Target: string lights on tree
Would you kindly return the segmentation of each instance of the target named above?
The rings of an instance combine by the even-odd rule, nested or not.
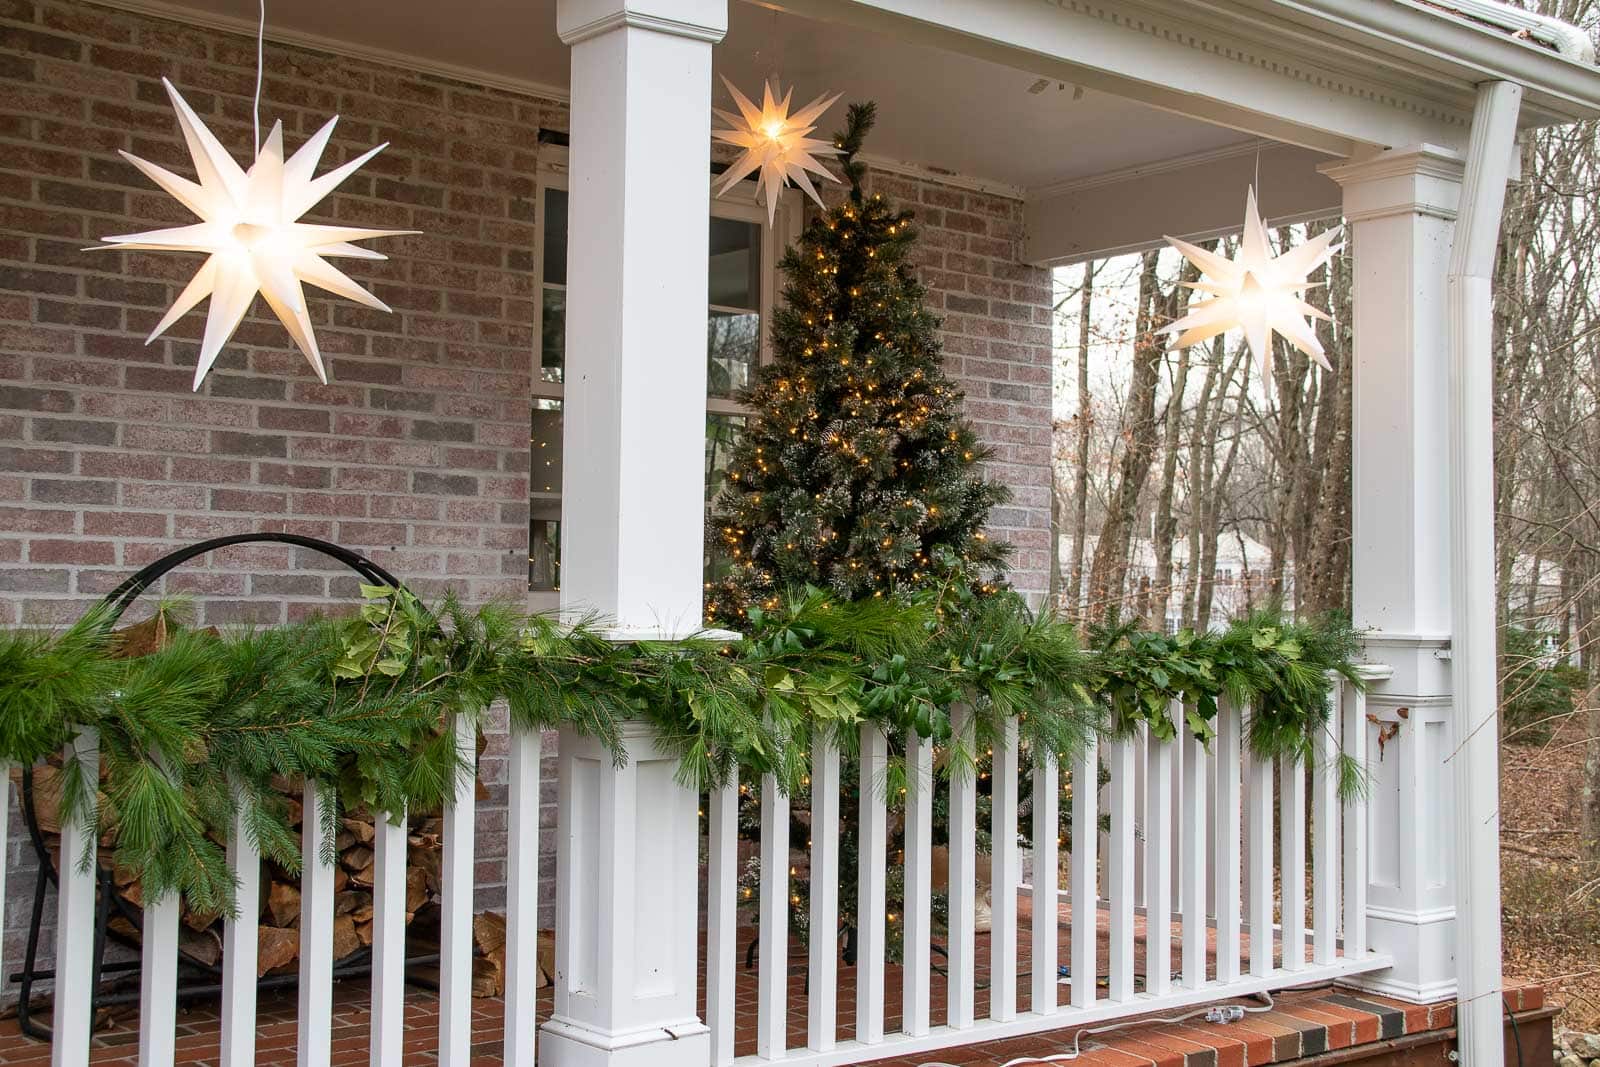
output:
[[[1248,194],[1243,235],[1233,260],[1171,236],[1166,240],[1202,272],[1201,281],[1185,284],[1209,297],[1192,306],[1188,314],[1157,332],[1177,335],[1172,347],[1187,347],[1235,329],[1243,329],[1246,342],[1265,382],[1272,382],[1273,362],[1272,336],[1275,332],[1326,369],[1331,369],[1311,319],[1329,320],[1328,314],[1305,301],[1304,293],[1318,283],[1308,280],[1341,249],[1333,244],[1339,232],[1333,228],[1284,253],[1274,257],[1252,185]]]
[[[976,587],[988,586],[1007,550],[982,535],[991,508],[1007,499],[1006,488],[984,478],[979,465],[988,456],[961,411],[962,393],[942,372],[936,320],[923,305],[924,292],[907,265],[916,238],[909,215],[861,188],[866,168],[855,158],[874,117],[872,105],[853,105],[846,131],[836,143],[851,190],[848,200],[812,221],[782,263],[787,279],[784,306],[773,313],[773,362],[763,368],[747,399],[755,411],[736,447],[709,528],[710,549],[724,571],[708,588],[707,617],[734,624],[747,606],[773,606],[786,589],[814,584],[852,601],[916,588],[957,572]]]

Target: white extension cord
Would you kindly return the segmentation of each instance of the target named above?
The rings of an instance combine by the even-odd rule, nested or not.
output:
[[[1242,1020],[1246,1014],[1273,1010],[1274,1002],[1269,992],[1254,994],[1267,1002],[1258,1006],[1234,1003],[1209,1005],[1176,1017],[1130,1019],[1097,1027],[1078,1030],[1073,1035],[1071,1051],[1042,1057],[1020,1057],[1005,1062],[997,1067],[1024,1067],[1028,1065],[1063,1063],[1076,1059],[1083,1053],[1079,1043],[1084,1035],[1092,1036],[1148,1024],[1179,1024],[1203,1016],[1206,1022],[1218,1024],[1236,1023]],[[919,1067],[957,1067],[942,1061],[929,1061]]]

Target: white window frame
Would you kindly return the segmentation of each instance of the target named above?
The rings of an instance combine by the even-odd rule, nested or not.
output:
[[[781,300],[778,265],[788,247],[798,241],[803,225],[804,203],[797,189],[787,189],[780,198],[775,218],[769,225],[766,207],[756,201],[756,182],[746,179],[722,196],[710,195],[710,216],[759,224],[761,228],[761,289],[757,307],[761,318],[758,368],[772,359],[770,328],[773,310]],[[545,197],[546,189],[568,190],[567,148],[560,146],[543,146],[540,152],[535,188],[534,277],[531,402],[538,399],[564,399],[564,383],[544,382],[541,377],[544,299]],[[754,410],[732,399],[706,397],[706,414],[751,415]],[[527,590],[529,610],[552,611],[559,607],[559,591]],[[748,308],[727,308],[708,304],[708,310],[747,314]],[[531,541],[531,518],[527,533]],[[525,544],[525,557],[532,545]]]

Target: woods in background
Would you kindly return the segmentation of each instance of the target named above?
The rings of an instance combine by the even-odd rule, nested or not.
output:
[[[1308,298],[1332,316],[1318,328],[1333,367],[1329,372],[1277,339],[1272,382],[1262,382],[1237,335],[1176,352],[1153,332],[1186,312],[1190,269],[1176,253],[1163,249],[1058,271],[1058,348],[1051,602],[1066,615],[1091,623],[1115,615],[1159,628],[1210,627],[1272,600],[1303,616],[1350,606],[1352,378],[1349,253],[1335,257]],[[1494,321],[1497,534],[1506,740],[1538,741],[1575,714],[1585,718],[1581,744],[1587,745],[1584,840],[1600,855],[1600,694],[1591,689],[1600,637],[1600,290],[1595,274],[1600,251],[1600,149],[1594,124],[1532,132],[1521,143],[1521,177],[1508,192],[1497,270]],[[1600,22],[1600,0],[1538,0],[1528,6],[1593,30]],[[1275,230],[1278,246],[1301,243],[1331,222]],[[1581,700],[1549,699],[1552,677]],[[1210,246],[1231,255],[1233,237]]]
[[[1222,337],[1192,349],[1172,350],[1153,331],[1183,314],[1196,273],[1176,253],[1155,251],[1064,270],[1058,308],[1062,317],[1065,416],[1056,422],[1055,544],[1051,599],[1065,614],[1088,620],[1138,618],[1153,626],[1204,628],[1275,599],[1305,615],[1347,606],[1350,574],[1349,529],[1351,399],[1348,259],[1337,257],[1311,299],[1334,317],[1318,327],[1335,369],[1328,373],[1293,348],[1278,342],[1273,383],[1260,382],[1241,339]],[[1326,224],[1276,230],[1279,244],[1299,243]],[[1231,239],[1207,246],[1231,255]]]

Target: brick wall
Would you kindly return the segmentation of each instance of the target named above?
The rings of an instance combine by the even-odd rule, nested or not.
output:
[[[566,129],[564,104],[269,43],[262,118],[284,120],[291,151],[332,113],[342,117],[323,164],[331,167],[384,140],[391,144],[308,219],[424,232],[374,243],[388,262],[345,261],[345,268],[395,309],[390,316],[307,293],[332,384],[320,386],[262,303],[240,328],[197,395],[189,390],[205,315],[192,312],[153,345],[142,343],[200,261],[192,256],[80,251],[101,236],[193,221],[115,153],[124,149],[185,174],[192,173],[159,77],[168,76],[236,158],[248,158],[255,46],[244,38],[71,1],[0,0],[0,625],[68,620],[135,568],[179,545],[213,535],[268,529],[320,536],[369,554],[426,595],[454,589],[470,601],[521,595],[525,585],[528,404],[532,358],[535,129]],[[951,370],[969,391],[968,409],[997,453],[993,474],[1015,487],[1016,502],[996,515],[996,536],[1015,542],[1018,587],[1042,592],[1048,553],[1049,274],[1020,264],[1020,204],[931,182],[878,173],[873,187],[916,207],[924,230],[919,262],[944,325]],[[160,591],[190,595],[198,621],[274,623],[350,604],[355,579],[315,554],[273,546],[230,549],[183,568]],[[506,784],[504,723],[492,729],[480,773],[490,792],[478,815],[480,905],[497,907],[503,896]],[[18,961],[34,869],[19,822],[12,819],[3,960]]]

